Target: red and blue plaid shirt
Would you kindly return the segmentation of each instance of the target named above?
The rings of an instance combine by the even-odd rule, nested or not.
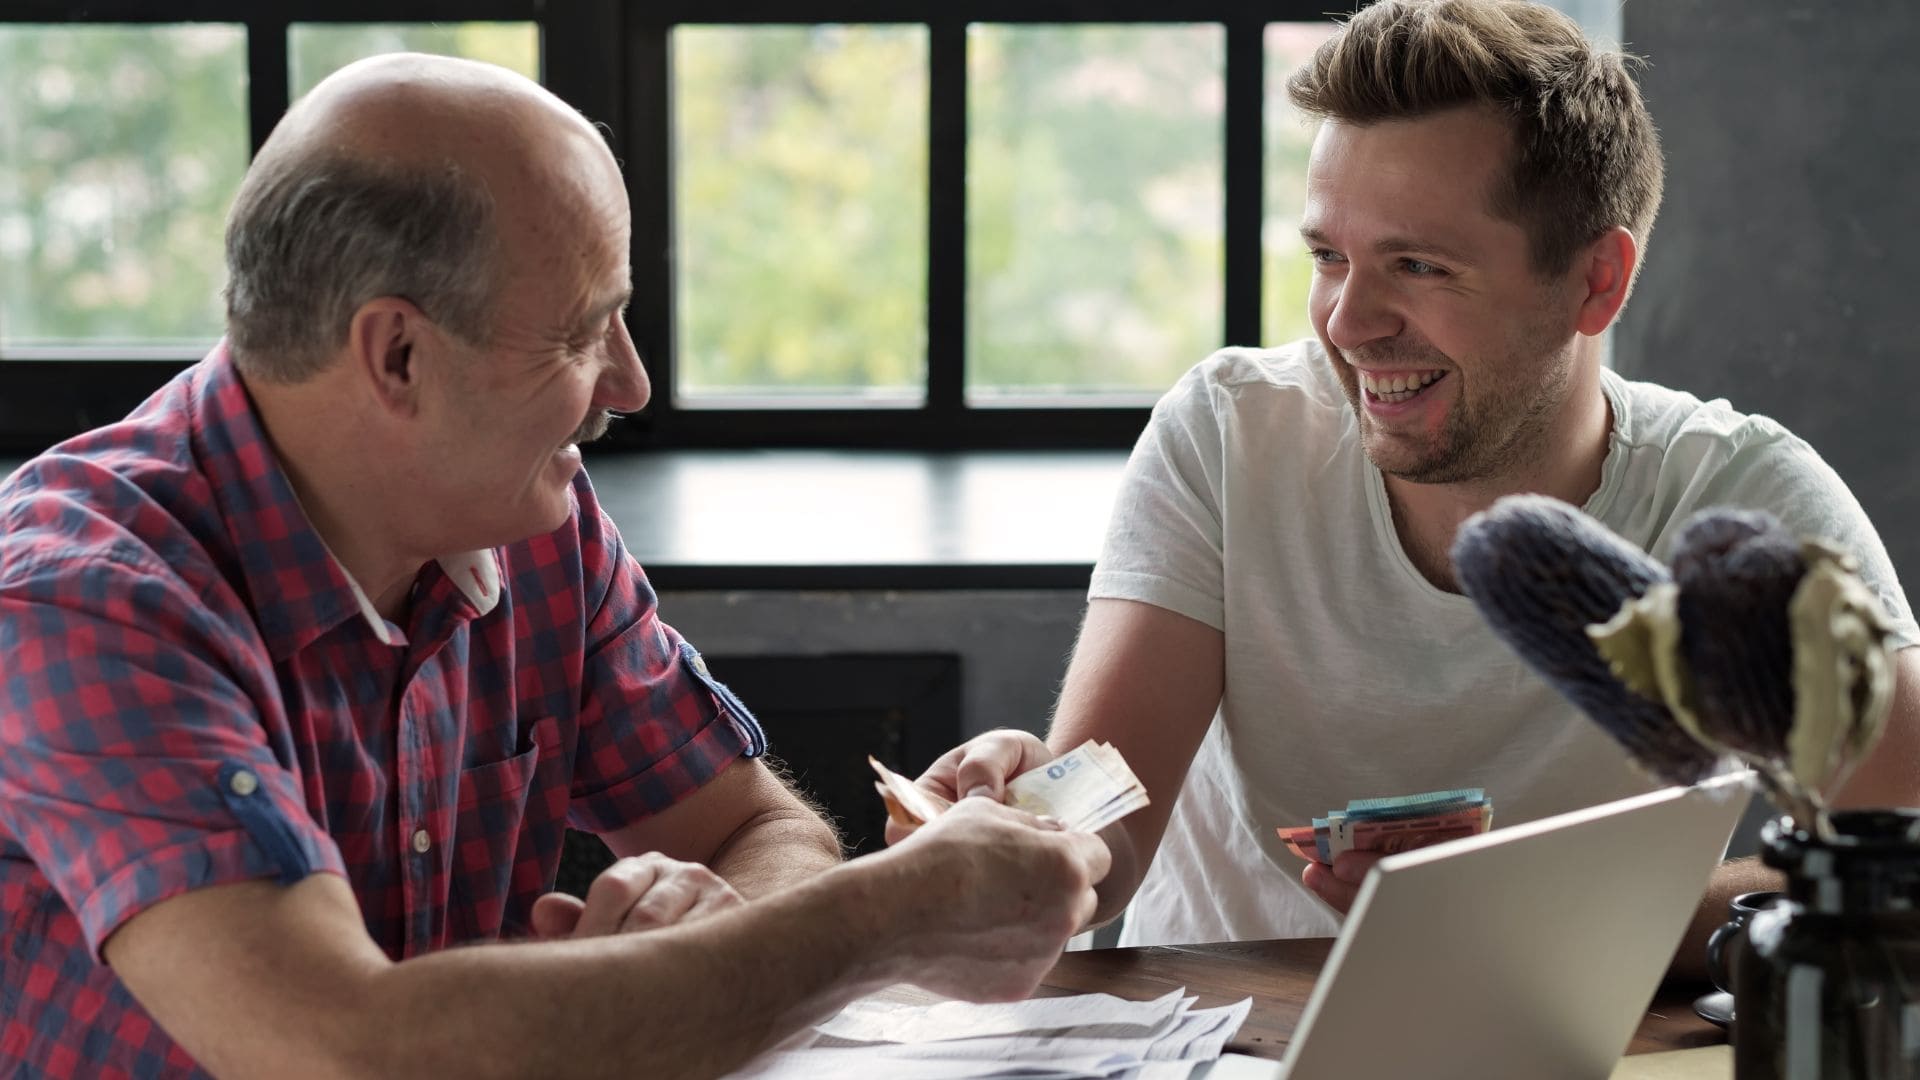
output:
[[[765,748],[759,726],[655,612],[655,596],[581,474],[573,485],[575,512],[559,531],[497,550],[442,559],[421,569],[405,626],[379,617],[303,515],[223,345],[120,422],[65,443],[22,467],[0,487],[0,1074],[156,1075],[198,1071],[98,959],[101,943],[128,918],[178,893],[221,883],[332,872],[351,882],[371,937],[394,959],[524,931],[533,899],[552,887],[566,825],[604,833],[675,803],[740,757]]]

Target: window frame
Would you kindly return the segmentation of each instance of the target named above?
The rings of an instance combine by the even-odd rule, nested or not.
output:
[[[1265,29],[1269,23],[1326,21],[1328,4],[1303,0],[1103,0],[671,0],[626,4],[618,0],[162,0],[93,0],[79,11],[67,0],[15,0],[0,11],[0,24],[154,24],[214,22],[244,25],[247,35],[249,144],[255,152],[289,103],[288,28],[295,23],[525,21],[539,26],[542,83],[605,128],[612,151],[622,164],[633,214],[632,263],[634,294],[627,320],[655,389],[646,411],[615,427],[608,445],[657,448],[839,447],[903,450],[1125,448],[1139,435],[1151,404],[1065,403],[967,405],[964,385],[966,288],[967,34],[968,24],[1215,24],[1224,28],[1223,346],[1258,344],[1261,336],[1263,187],[1265,174]],[[675,25],[918,24],[929,29],[929,79],[927,269],[927,394],[919,407],[686,406],[674,401],[673,184],[671,34]],[[37,452],[55,441],[122,416],[190,362],[114,357],[99,359],[0,358],[0,452]]]

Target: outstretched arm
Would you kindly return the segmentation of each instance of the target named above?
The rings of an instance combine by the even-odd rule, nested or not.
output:
[[[718,1075],[861,993],[895,981],[912,981],[941,993],[982,1000],[1016,999],[1030,993],[1094,905],[1092,886],[1106,870],[1106,849],[1093,838],[1040,827],[1020,812],[976,799],[891,851],[832,869],[775,896],[665,929],[579,940],[466,947],[392,963],[368,937],[349,887],[337,876],[317,873],[290,887],[247,881],[180,894],[136,915],[106,941],[104,954],[133,995],[188,1052],[217,1076],[525,1075],[706,1077]]]
[[[1099,833],[1112,853],[1112,869],[1100,886],[1095,925],[1118,917],[1140,884],[1163,835],[1190,764],[1218,706],[1224,687],[1224,634],[1206,624],[1142,602],[1096,598],[1090,604],[1045,745],[1024,731],[996,731],[977,737],[945,754],[917,781],[949,800],[977,792],[998,799],[1008,780],[1093,738],[1113,743],[1147,790],[1151,804]],[[898,839],[905,831],[889,824],[889,839]]]

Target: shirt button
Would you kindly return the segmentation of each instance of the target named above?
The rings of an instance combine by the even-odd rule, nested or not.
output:
[[[238,796],[245,797],[249,796],[257,790],[259,785],[256,775],[249,771],[241,770],[233,773],[229,780],[229,787],[232,793]]]
[[[415,852],[422,854],[428,852],[431,846],[431,838],[426,829],[419,829],[412,835],[412,846]]]
[[[702,656],[696,653],[692,662],[694,668],[703,676],[710,676],[707,665]]]

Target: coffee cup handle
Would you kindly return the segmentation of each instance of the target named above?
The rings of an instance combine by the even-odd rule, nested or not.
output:
[[[1726,970],[1724,952],[1728,940],[1741,929],[1736,923],[1730,921],[1717,926],[1708,938],[1705,949],[1706,957],[1705,967],[1710,982],[1719,990],[1732,992],[1728,985],[1730,973]]]

